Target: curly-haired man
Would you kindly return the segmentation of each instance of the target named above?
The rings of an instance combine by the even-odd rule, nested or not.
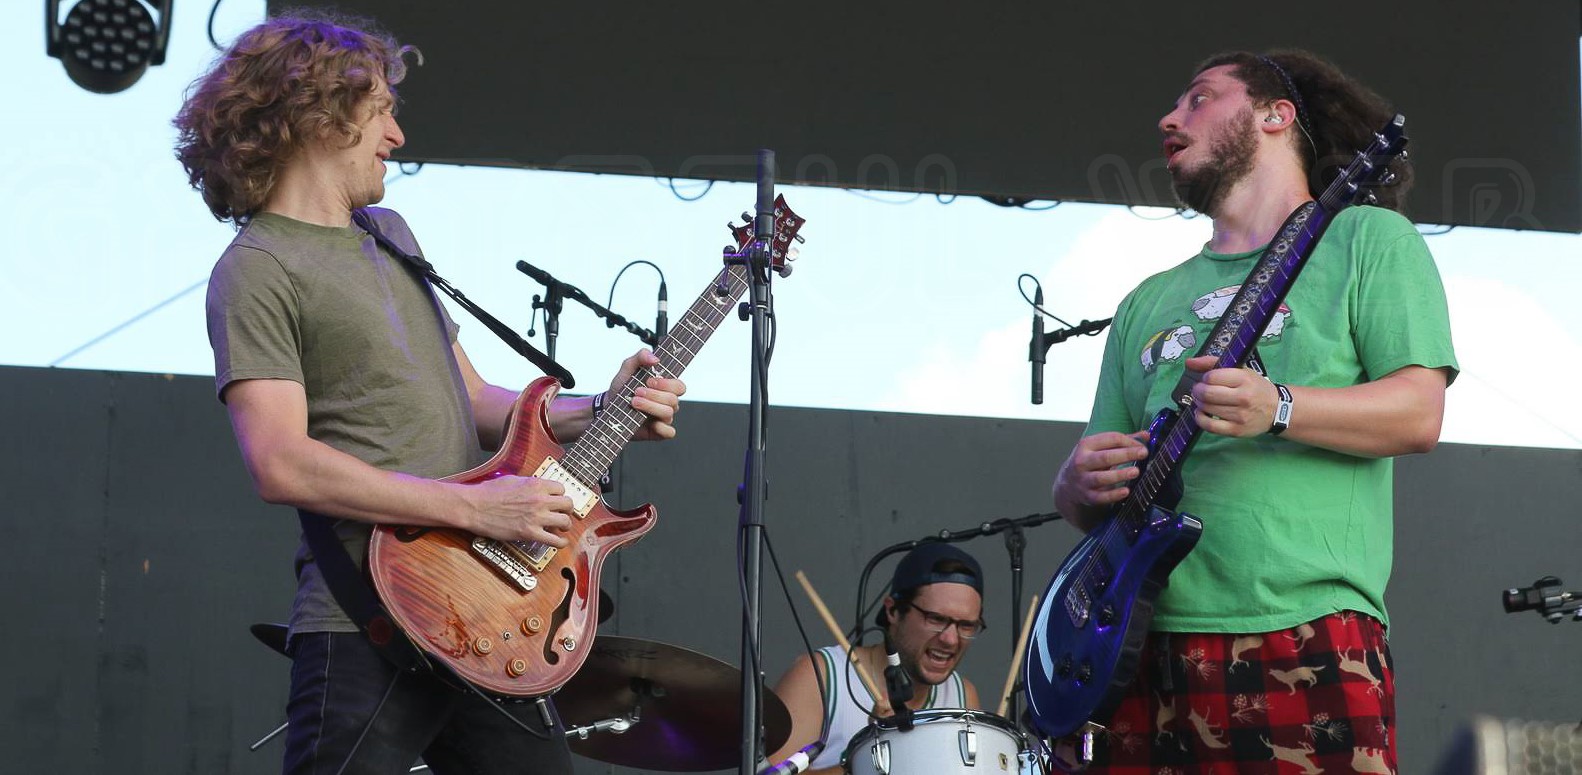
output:
[[[247,468],[261,498],[336,518],[334,533],[360,563],[374,522],[459,528],[491,538],[563,546],[573,507],[559,483],[528,477],[505,477],[469,486],[436,480],[480,463],[483,448],[496,446],[517,393],[483,381],[456,341],[456,327],[426,281],[383,247],[352,217],[359,212],[403,252],[421,253],[403,219],[392,211],[369,207],[383,198],[385,163],[405,139],[395,117],[395,93],[410,51],[364,21],[298,17],[270,19],[242,35],[192,87],[175,123],[179,131],[178,157],[215,217],[238,224],[240,232],[218,261],[209,284],[207,313],[219,398],[225,403]],[[497,704],[430,674],[403,672],[382,658],[337,603],[306,545],[297,556],[298,588],[290,619],[289,649],[293,659],[285,771],[289,773],[404,773],[418,756],[440,773],[571,772],[568,749],[547,703]],[[650,418],[638,437],[669,438],[683,383],[650,376],[631,404]],[[561,440],[575,439],[588,425],[595,410],[593,398],[557,398],[548,409],[551,427]],[[621,364],[615,386],[658,359],[645,350]]]

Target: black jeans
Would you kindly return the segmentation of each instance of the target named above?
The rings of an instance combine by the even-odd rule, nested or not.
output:
[[[536,702],[494,703],[428,674],[402,673],[381,657],[360,633],[301,633],[293,638],[293,660],[284,769],[286,775],[394,775],[407,772],[420,756],[437,775],[472,773],[479,775],[568,775],[573,771],[563,730],[546,726]],[[537,734],[529,733],[504,715],[504,711]]]

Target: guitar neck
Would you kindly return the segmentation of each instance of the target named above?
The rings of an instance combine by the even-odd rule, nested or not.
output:
[[[717,328],[748,290],[747,269],[739,264],[724,268],[654,349],[660,362],[652,368],[641,370],[608,396],[603,409],[577,441],[569,446],[561,462],[585,483],[596,483],[607,471],[648,417],[631,407],[631,400],[636,390],[650,376],[676,377],[681,375]]]
[[[1257,342],[1275,315],[1332,219],[1334,210],[1314,201],[1297,208],[1287,219],[1274,242],[1266,249],[1195,356],[1216,356],[1216,368],[1239,368],[1247,363]],[[1189,394],[1193,381],[1184,376],[1175,393],[1181,414],[1165,438],[1158,443],[1157,450],[1118,514],[1131,528],[1140,528],[1152,507],[1176,474],[1201,433],[1189,403],[1181,398]]]

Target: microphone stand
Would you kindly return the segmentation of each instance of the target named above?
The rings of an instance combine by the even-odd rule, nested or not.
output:
[[[1021,630],[1023,565],[1024,550],[1027,544],[1023,524],[1013,521],[1003,529],[1011,574],[1011,618],[1012,650],[1016,648],[1016,639]],[[1020,716],[1020,693],[1013,687],[1007,709],[1013,724]],[[1017,656],[1013,652],[1012,661]]]
[[[546,286],[546,297],[541,303],[539,295],[534,296],[532,309],[545,309],[545,328],[547,348],[553,358],[555,339],[558,335],[558,317],[561,311],[562,299],[571,299],[588,308],[605,321],[608,328],[621,327],[651,347],[657,347],[658,341],[663,335],[637,325],[621,315],[595,302],[576,286],[561,281],[524,261],[517,261],[516,268]]]
[[[546,291],[543,298],[536,294],[533,296],[532,309],[536,311],[540,309],[544,310],[545,349],[551,360],[555,358],[557,340],[559,331],[559,317],[562,311],[563,301],[563,294],[559,283],[546,284]]]
[[[741,505],[739,527],[741,574],[744,595],[742,626],[741,746],[740,775],[754,775],[764,752],[762,717],[764,677],[761,668],[761,604],[763,511],[767,484],[764,471],[768,327],[768,313],[771,307],[771,274],[773,245],[775,153],[766,149],[758,151],[756,216],[754,238],[748,248],[739,254],[726,251],[726,264],[746,264],[750,301],[739,310],[742,317],[751,321],[751,386],[749,406],[749,434],[743,485],[737,490]]]
[[[1097,321],[1084,320],[1074,326],[1045,333],[1042,327],[1042,318],[1044,314],[1041,308],[1043,296],[1041,288],[1036,291],[1033,332],[1029,345],[1029,359],[1033,366],[1031,403],[1036,404],[1043,404],[1043,370],[1045,362],[1045,355],[1052,345],[1065,341],[1071,337],[1083,335],[1096,335],[1111,323],[1114,318],[1108,318]]]

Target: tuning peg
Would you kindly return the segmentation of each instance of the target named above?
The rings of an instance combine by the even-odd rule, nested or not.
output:
[[[740,217],[746,222],[751,223],[754,219],[752,214],[748,211],[744,211]]]
[[[775,268],[776,273],[782,278],[788,278],[794,268],[787,264],[783,264]]]
[[[799,258],[800,250],[795,247],[791,247],[785,252],[787,262],[795,261]]]
[[[805,242],[805,238],[800,235],[801,234],[797,234],[793,237],[796,242],[800,244]]]

